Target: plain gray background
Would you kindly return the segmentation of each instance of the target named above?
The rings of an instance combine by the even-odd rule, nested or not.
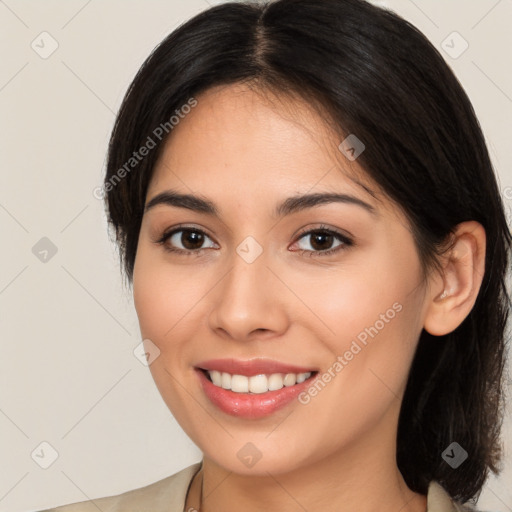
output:
[[[179,24],[217,2],[202,0],[130,1],[122,0],[42,1],[0,0],[0,157],[1,161],[0,224],[2,237],[0,257],[0,302],[2,353],[0,360],[0,511],[21,512],[111,495],[154,482],[200,460],[201,454],[177,424],[160,397],[147,367],[133,354],[141,340],[131,295],[123,289],[115,248],[109,240],[101,201],[94,198],[93,189],[102,183],[107,142],[116,112],[132,78],[152,49]],[[508,211],[512,210],[512,150],[511,146],[512,96],[511,50],[512,2],[508,0],[391,0],[377,3],[393,9],[418,27],[439,49],[467,91],[484,130]],[[512,510],[512,429],[509,409],[503,436],[506,443],[506,467],[500,478],[489,478],[478,504],[482,510],[507,512]]]

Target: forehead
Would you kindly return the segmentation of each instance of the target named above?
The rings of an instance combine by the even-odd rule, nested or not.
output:
[[[169,187],[190,191],[198,191],[219,196],[237,189],[238,194],[254,195],[257,191],[272,195],[276,191],[285,189],[297,192],[306,192],[320,187],[322,191],[331,190],[357,191],[370,197],[368,190],[376,188],[359,166],[345,157],[337,147],[344,135],[335,133],[315,107],[296,98],[265,93],[240,84],[212,88],[197,97],[197,105],[175,125],[156,164],[148,192],[148,196]]]

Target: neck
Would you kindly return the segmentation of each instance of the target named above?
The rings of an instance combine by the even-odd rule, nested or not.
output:
[[[205,457],[201,468],[195,476],[191,484],[185,507],[185,512],[239,512],[241,508],[245,512],[259,511],[263,508],[285,512],[295,512],[300,508],[310,511],[334,512],[358,510],[358,512],[424,512],[428,509],[426,496],[414,492],[409,489],[397,467],[390,465],[386,468],[373,458],[363,462],[359,459],[358,468],[347,468],[347,464],[339,464],[339,460],[333,459],[332,463],[325,461],[289,473],[265,476],[255,476],[239,475],[222,468],[209,458]]]
[[[185,511],[212,512],[256,512],[262,509],[295,512],[300,509],[311,511],[334,512],[356,511],[361,512],[425,512],[427,508],[427,497],[408,488],[396,464],[396,426],[388,424],[388,428],[375,428],[361,436],[358,440],[345,445],[327,456],[303,460],[287,472],[276,473],[260,470],[259,474],[241,474],[224,468],[208,457],[204,455],[202,467],[193,480],[187,499]],[[201,502],[201,488],[204,496]]]

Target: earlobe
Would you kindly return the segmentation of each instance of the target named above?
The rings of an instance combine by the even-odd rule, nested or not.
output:
[[[435,336],[440,336],[450,333],[458,327],[471,311],[476,301],[483,279],[485,268],[486,238],[485,231],[482,225],[475,221],[467,221],[458,225],[453,235],[453,241],[449,250],[443,258],[442,279],[437,278],[430,287],[430,293],[425,297],[428,302],[424,322],[424,327],[426,331]]]

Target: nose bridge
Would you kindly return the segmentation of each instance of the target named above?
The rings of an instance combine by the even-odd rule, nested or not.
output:
[[[266,266],[270,264],[268,253],[254,237],[246,237],[235,249],[229,260],[230,270],[220,282],[210,319],[211,328],[221,328],[235,338],[242,339],[249,335],[252,331],[261,329],[277,331],[283,328],[285,316],[283,309],[278,305],[277,294],[274,288],[278,283],[272,273]]]
[[[264,295],[267,293],[262,285],[267,282],[267,253],[263,251],[263,246],[258,243],[253,237],[248,237],[235,248],[235,252],[231,255],[230,262],[231,270],[226,278],[223,294],[227,303],[233,305],[238,311],[238,316],[242,317],[247,314],[246,310],[250,307],[258,307],[259,302],[264,303],[268,302]]]

